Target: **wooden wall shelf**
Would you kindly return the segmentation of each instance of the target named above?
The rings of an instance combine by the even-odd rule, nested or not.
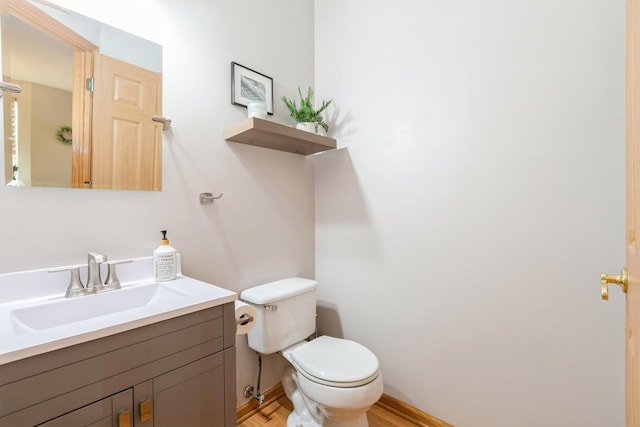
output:
[[[336,148],[336,140],[331,138],[304,131],[285,125],[258,118],[252,117],[226,129],[223,134],[225,140],[304,155],[312,154]]]

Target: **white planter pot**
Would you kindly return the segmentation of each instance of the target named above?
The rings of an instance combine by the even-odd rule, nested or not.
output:
[[[317,129],[318,127],[317,123],[313,122],[299,122],[301,123],[297,123],[296,128],[302,130],[313,133],[317,133]]]

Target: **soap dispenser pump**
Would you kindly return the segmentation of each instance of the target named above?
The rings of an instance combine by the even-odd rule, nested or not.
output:
[[[165,229],[161,231],[163,237],[158,248],[153,253],[153,259],[154,277],[155,281],[165,281],[174,280],[177,275],[177,261],[176,250],[169,245],[169,241],[166,236],[167,232]]]

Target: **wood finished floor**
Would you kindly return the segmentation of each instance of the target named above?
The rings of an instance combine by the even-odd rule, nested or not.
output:
[[[238,427],[286,427],[286,420],[293,407],[291,403],[287,397],[283,396],[269,405],[265,406],[262,410],[243,422],[238,424]],[[367,415],[370,427],[393,427],[416,426],[420,425],[411,422],[381,407],[375,405],[368,411]]]

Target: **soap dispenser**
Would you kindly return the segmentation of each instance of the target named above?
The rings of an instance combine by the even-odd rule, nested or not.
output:
[[[155,281],[164,281],[175,280],[177,273],[177,259],[176,250],[169,245],[169,241],[166,236],[167,232],[165,229],[161,231],[163,237],[158,248],[153,253],[153,259],[154,277]]]

